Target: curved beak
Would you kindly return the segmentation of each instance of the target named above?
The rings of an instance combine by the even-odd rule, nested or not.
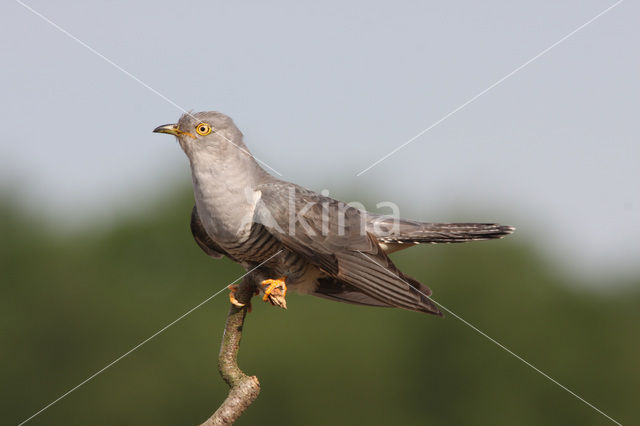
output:
[[[155,133],[163,133],[170,134],[176,136],[177,136],[181,133],[177,124],[168,124],[160,126],[159,126],[152,131]]]

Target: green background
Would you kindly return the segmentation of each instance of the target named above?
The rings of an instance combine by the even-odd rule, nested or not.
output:
[[[240,353],[240,366],[248,373],[260,377],[262,394],[237,424],[345,424],[470,425],[611,424],[607,419],[448,313],[444,319],[395,309],[357,307],[291,293],[286,312],[254,300],[254,310],[248,317]],[[146,212],[125,215],[111,228],[89,233],[58,233],[14,206],[9,198],[0,203],[1,256],[0,319],[0,409],[3,423],[16,425],[241,275],[243,269],[227,260],[215,261],[204,255],[192,240],[188,226],[192,198],[187,191],[161,201]],[[431,287],[435,300],[491,336],[623,424],[637,423],[640,394],[640,279],[622,281],[616,276],[588,287],[547,264],[539,250],[516,235],[505,240],[456,245],[421,246],[392,256],[401,269]],[[216,370],[216,358],[229,301],[224,292],[32,420],[32,425],[115,424],[193,425],[204,421],[224,399],[227,389]]]

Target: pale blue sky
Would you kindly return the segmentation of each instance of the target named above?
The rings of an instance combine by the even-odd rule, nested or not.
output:
[[[519,227],[515,238],[535,238],[550,256],[587,276],[616,268],[638,272],[640,256],[640,155],[638,116],[640,108],[639,4],[624,2],[362,176],[355,175],[614,3],[610,1],[525,2],[501,1],[473,2],[252,2],[99,1],[91,2],[26,0],[27,4],[186,109],[223,111],[234,118],[254,154],[284,174],[284,178],[344,199],[361,190],[369,199],[397,201],[404,216],[432,221],[495,220]],[[140,205],[144,199],[190,182],[186,159],[171,139],[150,133],[154,126],[177,120],[180,111],[12,0],[1,3],[2,93],[3,138],[0,147],[0,176],[32,209],[58,221],[70,214],[74,221],[103,223],[126,207]]]

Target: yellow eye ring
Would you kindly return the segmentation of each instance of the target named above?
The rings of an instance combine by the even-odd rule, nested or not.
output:
[[[196,126],[196,132],[200,135],[205,136],[211,133],[212,129],[210,125],[206,123],[201,123]]]

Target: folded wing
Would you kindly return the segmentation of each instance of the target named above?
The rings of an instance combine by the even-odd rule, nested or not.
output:
[[[255,220],[260,223],[287,248],[301,256],[339,282],[347,284],[349,291],[357,290],[380,304],[439,315],[440,311],[427,296],[431,294],[430,290],[416,280],[400,272],[385,253],[379,244],[376,237],[366,229],[365,219],[360,211],[336,200],[326,197],[292,184],[278,182],[261,185],[257,188],[261,193],[261,197],[256,208]],[[335,292],[332,298],[337,298]]]

